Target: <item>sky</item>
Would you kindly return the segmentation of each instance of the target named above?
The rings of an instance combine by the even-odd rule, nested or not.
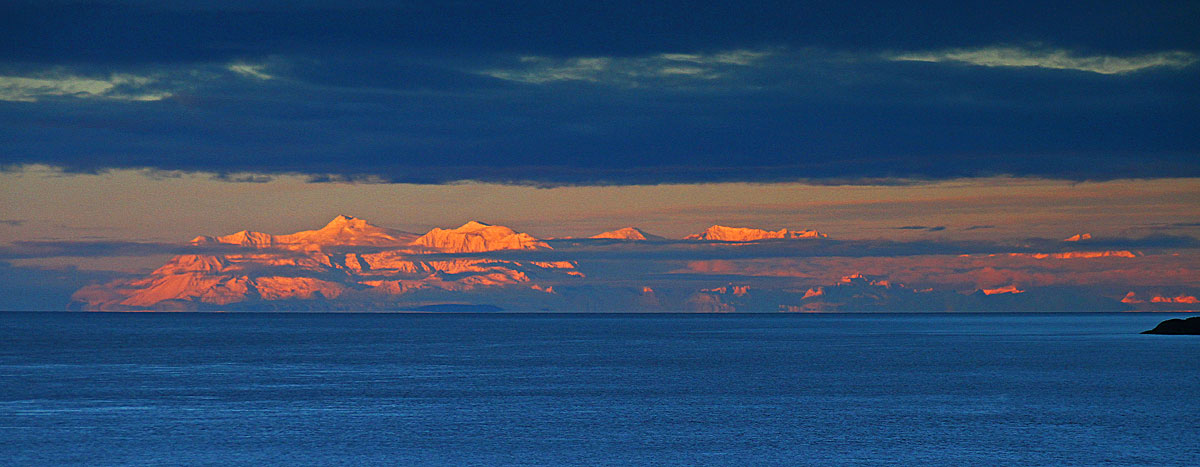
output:
[[[1162,286],[1188,292],[1199,286],[1194,247],[1200,224],[1200,2],[868,2],[711,2],[571,1],[549,2],[232,1],[228,2],[8,0],[0,9],[0,276],[54,278],[55,286],[25,293],[36,299],[0,301],[0,306],[53,307],[81,285],[154,269],[191,238],[248,229],[279,234],[320,227],[340,213],[416,234],[477,219],[545,237],[584,236],[631,225],[674,239],[716,224],[816,230],[845,241],[960,242],[1019,245],[1027,239],[1061,239],[1084,231],[1127,247],[1172,248],[1186,271]],[[128,242],[167,246],[129,255]]]

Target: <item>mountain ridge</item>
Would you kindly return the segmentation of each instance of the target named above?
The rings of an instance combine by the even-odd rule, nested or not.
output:
[[[277,235],[245,230],[222,236],[201,236],[191,240],[193,245],[227,244],[248,247],[253,251],[224,254],[200,254],[178,255],[143,278],[85,287],[72,295],[81,309],[124,309],[151,308],[163,302],[174,307],[187,304],[221,306],[250,301],[333,299],[349,295],[365,300],[377,300],[421,290],[460,292],[486,287],[525,285],[534,290],[533,278],[569,279],[583,276],[570,261],[534,262],[474,259],[426,261],[421,258],[428,253],[473,253],[512,249],[551,249],[544,241],[509,228],[471,221],[456,229],[434,229],[422,236],[377,226],[350,216],[338,216],[320,229]],[[379,247],[380,251],[344,253],[333,246]]]
[[[633,240],[638,241],[655,241],[664,240],[667,238],[657,235],[651,234],[637,227],[625,227],[620,229],[604,232],[594,235],[588,238],[598,239]]]
[[[818,282],[817,275],[755,269],[768,264],[751,257],[739,266],[736,261],[672,259],[672,255],[656,256],[653,241],[704,256],[710,248],[728,250],[720,245],[786,241],[809,242],[828,237],[814,230],[772,230],[716,225],[683,240],[669,241],[631,226],[591,236],[606,242],[551,242],[511,228],[472,220],[454,228],[434,228],[421,235],[381,227],[351,216],[338,216],[321,228],[280,235],[244,230],[228,235],[195,237],[193,246],[230,245],[244,248],[212,248],[175,256],[149,274],[82,287],[72,297],[71,310],[271,310],[275,309],[408,310],[464,303],[514,310],[605,311],[737,311],[1036,310],[1043,306],[1067,307],[1076,302],[1096,311],[1194,306],[1194,292],[1187,290],[1147,290],[1149,299],[1089,297],[1075,292],[1048,296],[1037,284],[993,274],[970,287],[960,279],[952,288],[908,288],[883,277],[854,273]],[[1068,252],[1072,254],[968,255],[963,261],[1051,262],[1058,257],[1075,261],[1137,261],[1143,255],[1120,252]],[[619,252],[615,258],[634,258],[639,262],[624,263],[596,255]],[[584,269],[573,257],[589,262]]]
[[[783,229],[776,231],[771,231],[762,229],[742,227],[730,227],[719,225],[713,225],[702,232],[686,236],[685,240],[717,241],[732,242],[748,242],[773,239],[814,239],[827,238],[828,236],[815,230],[795,230]]]

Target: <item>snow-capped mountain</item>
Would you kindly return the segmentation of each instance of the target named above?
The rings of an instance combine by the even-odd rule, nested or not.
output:
[[[687,236],[684,240],[739,242],[748,242],[769,239],[810,239],[825,238],[828,236],[813,230],[793,230],[783,229],[776,231],[771,231],[753,228],[729,227],[718,225],[714,225],[700,233]]]
[[[513,261],[470,258],[425,258],[432,254],[453,254],[514,249],[551,249],[544,241],[502,226],[493,226],[472,221],[456,229],[435,229],[422,236],[376,226],[352,217],[339,216],[321,229],[282,235],[245,231],[218,237],[199,236],[190,243],[196,246],[228,245],[246,248],[235,253],[179,255],[145,277],[83,288],[73,296],[75,308],[105,310],[167,308],[236,308],[283,300],[309,300],[340,301],[348,306],[372,307],[374,303],[391,303],[395,297],[420,291],[435,292],[464,292],[483,287],[512,287],[544,294],[547,288],[530,282],[534,279],[559,280],[582,277],[572,261]]]
[[[472,253],[501,250],[523,250],[546,249],[551,248],[545,242],[526,233],[519,233],[507,227],[490,225],[475,221],[471,221],[455,229],[446,229],[436,228],[414,240],[412,245],[429,247],[444,253]]]
[[[854,274],[854,270],[794,270],[799,263],[758,256],[752,245],[796,241],[795,246],[821,246],[830,242],[813,242],[826,236],[814,230],[776,230],[716,226],[674,242],[630,226],[590,237],[609,241],[544,240],[508,227],[472,221],[454,229],[435,228],[422,235],[381,227],[350,216],[339,216],[321,228],[280,235],[249,231],[219,236],[200,236],[190,242],[195,253],[176,255],[149,274],[84,287],[73,294],[72,310],[388,310],[454,306],[484,306],[490,309],[580,311],[896,311],[1117,309],[1191,306],[1192,291],[1145,290],[1173,299],[1157,298],[1109,298],[1076,289],[1047,292],[1044,285],[1057,286],[1050,276],[995,268],[999,265],[1037,269],[1077,267],[1065,263],[1137,261],[1144,255],[1122,251],[959,255],[956,268],[982,268],[981,283],[971,284],[953,268],[939,287],[937,281],[909,288],[883,277]]]
[[[626,227],[617,230],[609,231],[594,235],[589,238],[596,239],[606,239],[629,240],[644,241],[665,240],[665,238],[660,236],[651,234],[635,227]]]

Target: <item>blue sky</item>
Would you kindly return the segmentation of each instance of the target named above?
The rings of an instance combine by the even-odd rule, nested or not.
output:
[[[463,180],[540,185],[806,181],[827,184],[1012,175],[1074,180],[1200,176],[1200,64],[1199,4],[1192,2],[994,2],[307,2],[131,2],[15,1],[0,6],[0,162],[10,167],[41,163],[83,173],[126,168],[215,172],[234,180],[261,181],[264,175],[299,174],[318,180],[362,180],[441,184]]]

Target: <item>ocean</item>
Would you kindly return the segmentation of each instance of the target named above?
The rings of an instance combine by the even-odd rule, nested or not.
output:
[[[0,458],[5,465],[69,464],[493,465],[1200,465],[1200,336],[1138,335],[1174,314],[606,314],[498,314],[4,313],[0,315]]]

